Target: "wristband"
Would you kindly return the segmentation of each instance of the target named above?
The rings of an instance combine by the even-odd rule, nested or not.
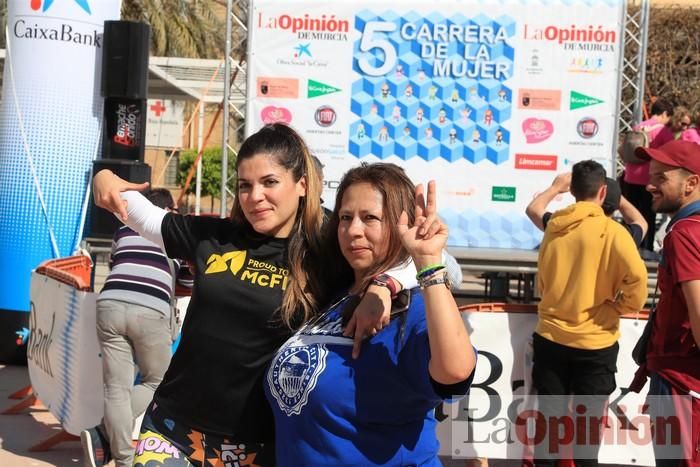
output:
[[[429,275],[419,279],[419,285],[421,289],[425,289],[427,287],[435,285],[444,284],[447,289],[451,291],[451,285],[446,270],[440,274]]]
[[[397,296],[398,292],[397,287],[391,279],[391,277],[386,274],[379,274],[371,278],[370,284],[388,288],[387,289],[390,291],[391,298],[393,299]]]
[[[445,268],[446,267],[442,264],[432,264],[434,265],[430,265],[423,268],[417,273],[416,278],[418,281],[421,278],[429,276],[434,273]]]

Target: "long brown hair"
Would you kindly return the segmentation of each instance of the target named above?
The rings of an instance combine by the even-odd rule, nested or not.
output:
[[[365,288],[373,276],[386,271],[408,259],[408,254],[402,245],[397,226],[402,212],[407,212],[409,225],[413,225],[415,218],[415,187],[402,168],[392,163],[380,163],[368,164],[364,163],[360,166],[349,170],[343,177],[338,188],[333,212],[324,235],[324,242],[326,262],[326,271],[323,275],[323,283],[326,294],[325,299],[329,300],[335,295],[351,285],[354,280],[354,272],[342,254],[338,240],[339,211],[345,193],[350,186],[360,183],[368,183],[382,195],[383,205],[382,221],[388,228],[388,248],[386,256],[369,270],[362,281],[361,288]]]
[[[320,295],[320,285],[317,276],[307,272],[318,270],[320,255],[322,213],[320,204],[321,188],[315,165],[305,142],[293,129],[283,124],[277,123],[265,126],[245,140],[238,153],[236,164],[237,170],[242,161],[260,154],[266,154],[273,158],[276,163],[291,173],[296,183],[305,176],[306,186],[306,195],[300,198],[294,224],[288,238],[288,265],[290,272],[290,278],[280,308],[280,316],[283,322],[290,327],[301,320],[305,321],[315,313],[318,307],[317,299]],[[236,195],[232,211],[232,220],[234,224],[251,226],[244,214]]]

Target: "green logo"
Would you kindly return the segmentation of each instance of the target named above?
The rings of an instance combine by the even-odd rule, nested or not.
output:
[[[515,202],[516,196],[516,187],[508,187],[492,186],[492,201],[503,202]]]
[[[574,110],[602,103],[605,101],[596,98],[579,93],[575,91],[571,91],[570,96],[570,110]]]
[[[309,79],[308,82],[307,98],[312,98],[322,96],[333,93],[341,91],[341,89],[313,80]]]

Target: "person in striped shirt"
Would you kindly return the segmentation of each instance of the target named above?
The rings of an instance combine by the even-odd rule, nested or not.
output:
[[[101,445],[105,451],[101,458],[114,458],[117,466],[131,466],[133,461],[132,431],[135,418],[145,411],[170,362],[174,321],[172,317],[171,304],[174,294],[175,277],[180,267],[180,262],[168,258],[160,247],[126,226],[121,226],[114,235],[110,260],[110,272],[97,299],[97,333],[102,355],[104,391],[104,419],[100,426],[84,431],[81,435],[87,459],[95,456],[93,445]],[[145,195],[152,203],[169,211],[176,211],[172,196],[167,189],[153,189]],[[140,381],[134,386],[135,363],[140,371]],[[99,459],[89,459],[90,465],[97,465]]]

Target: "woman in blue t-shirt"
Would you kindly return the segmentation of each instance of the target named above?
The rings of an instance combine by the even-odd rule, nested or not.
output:
[[[393,164],[377,163],[351,169],[340,183],[325,242],[328,251],[325,257],[335,259],[320,279],[332,304],[315,319],[309,322],[282,346],[270,364],[265,380],[265,390],[274,412],[277,442],[277,465],[439,465],[434,408],[443,400],[466,394],[475,368],[476,355],[450,289],[441,253],[448,237],[447,227],[437,218],[435,182],[429,182],[426,202],[421,185],[415,187],[401,168]],[[400,264],[410,258],[415,262],[420,287],[394,294],[391,322],[364,345],[361,355],[355,360],[352,356],[352,339],[343,336],[342,328],[369,285],[386,281],[381,272]]]

